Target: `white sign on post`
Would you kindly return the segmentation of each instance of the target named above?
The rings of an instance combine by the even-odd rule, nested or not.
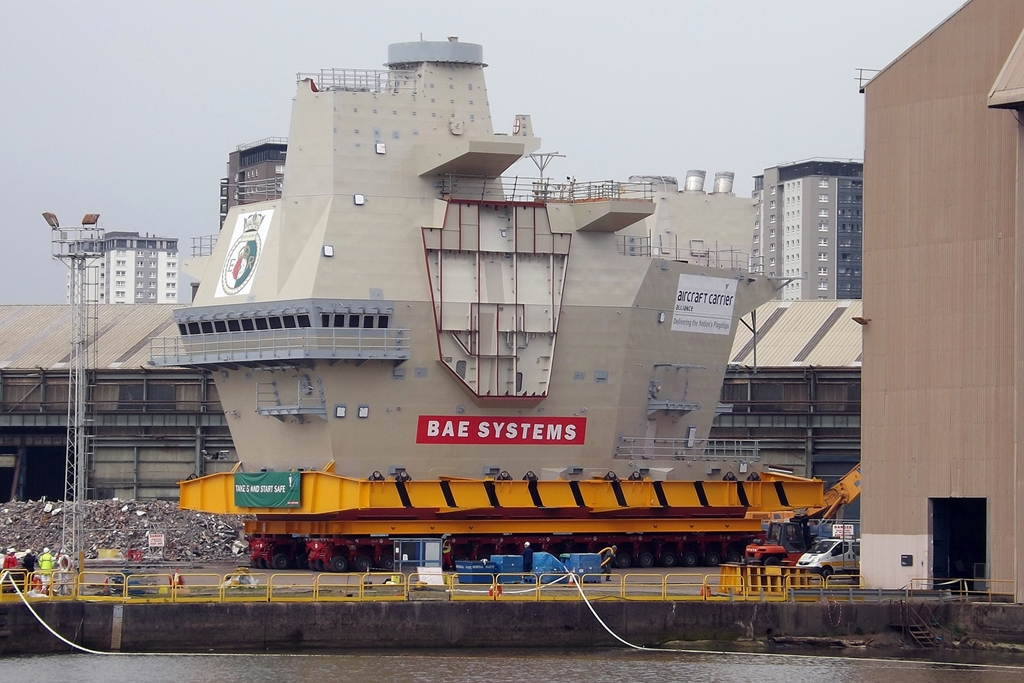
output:
[[[835,538],[846,539],[851,539],[854,535],[854,524],[833,524],[833,535]]]
[[[731,333],[732,316],[738,282],[734,279],[682,274],[679,279],[672,320],[672,330],[710,334],[727,335]]]
[[[150,548],[163,548],[165,545],[165,535],[161,532],[148,532],[148,544]]]

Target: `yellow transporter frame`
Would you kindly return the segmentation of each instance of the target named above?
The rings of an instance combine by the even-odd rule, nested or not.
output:
[[[367,535],[372,534],[505,534],[755,532],[761,531],[760,515],[819,507],[823,504],[823,481],[765,475],[762,481],[669,481],[601,479],[539,481],[447,478],[438,480],[410,481],[354,479],[333,474],[333,461],[322,471],[301,471],[301,506],[294,508],[242,508],[234,504],[234,471],[180,482],[181,508],[220,514],[256,514],[258,521],[246,523],[246,533]]]

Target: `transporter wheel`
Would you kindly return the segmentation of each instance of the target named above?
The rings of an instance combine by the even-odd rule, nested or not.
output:
[[[639,567],[644,568],[649,568],[654,566],[654,557],[652,553],[645,551],[639,554],[637,559],[637,563]]]
[[[632,558],[627,552],[621,552],[616,554],[613,560],[615,567],[622,569],[628,569],[632,564]]]
[[[257,560],[257,566],[264,569],[269,568],[269,564],[265,558],[262,557]]]
[[[674,552],[670,551],[663,551],[660,557],[660,562],[661,566],[668,568],[676,566],[678,559]]]
[[[380,560],[380,567],[386,571],[391,571],[394,567],[394,560],[393,556],[382,556]]]
[[[763,561],[763,566],[778,566],[782,564],[780,558],[772,556],[773,557],[766,557]]]
[[[344,556],[336,555],[329,560],[329,567],[330,571],[338,573],[345,573],[348,569],[348,561]]]
[[[686,551],[682,556],[682,566],[687,567],[694,567],[698,565],[699,559],[696,553],[692,551]]]
[[[727,554],[726,558],[726,562],[732,564],[738,564],[742,563],[743,559],[742,553],[737,550],[730,550]]]
[[[276,570],[281,570],[288,569],[290,564],[288,556],[283,553],[276,553],[272,559],[272,568]]]
[[[719,552],[713,550],[706,552],[704,559],[706,566],[711,567],[718,567],[721,563],[721,556]]]
[[[369,556],[361,555],[355,558],[352,564],[353,570],[359,573],[367,573],[372,569],[373,565],[372,559]]]

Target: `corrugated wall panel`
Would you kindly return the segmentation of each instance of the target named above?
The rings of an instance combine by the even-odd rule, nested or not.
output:
[[[870,83],[866,91],[864,282],[864,316],[873,320],[864,330],[863,395],[864,530],[879,534],[928,534],[928,497],[976,496],[989,498],[989,545],[994,574],[1006,578],[1011,574],[1012,557],[1013,501],[1010,473],[1014,464],[1013,355],[1016,147],[1016,125],[1011,115],[986,109],[988,92],[1024,25],[1024,3],[974,0]]]

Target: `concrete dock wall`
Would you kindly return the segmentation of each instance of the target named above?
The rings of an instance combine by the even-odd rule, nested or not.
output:
[[[134,652],[173,651],[194,652],[328,650],[361,648],[466,647],[603,647],[620,645],[601,626],[585,604],[552,602],[496,603],[328,603],[128,604],[58,602],[33,605],[42,618],[61,635],[91,649]],[[899,616],[892,603],[702,603],[615,602],[594,605],[598,613],[613,631],[632,643],[650,645],[672,640],[733,640],[781,635],[823,636],[886,632]],[[48,633],[23,604],[0,604],[0,652],[7,654],[67,652],[70,648]],[[957,619],[982,630],[989,619],[997,629],[1023,623],[1024,609],[1014,606],[939,605],[934,616],[946,621]],[[966,608],[993,608],[991,618],[977,611],[960,614]]]

